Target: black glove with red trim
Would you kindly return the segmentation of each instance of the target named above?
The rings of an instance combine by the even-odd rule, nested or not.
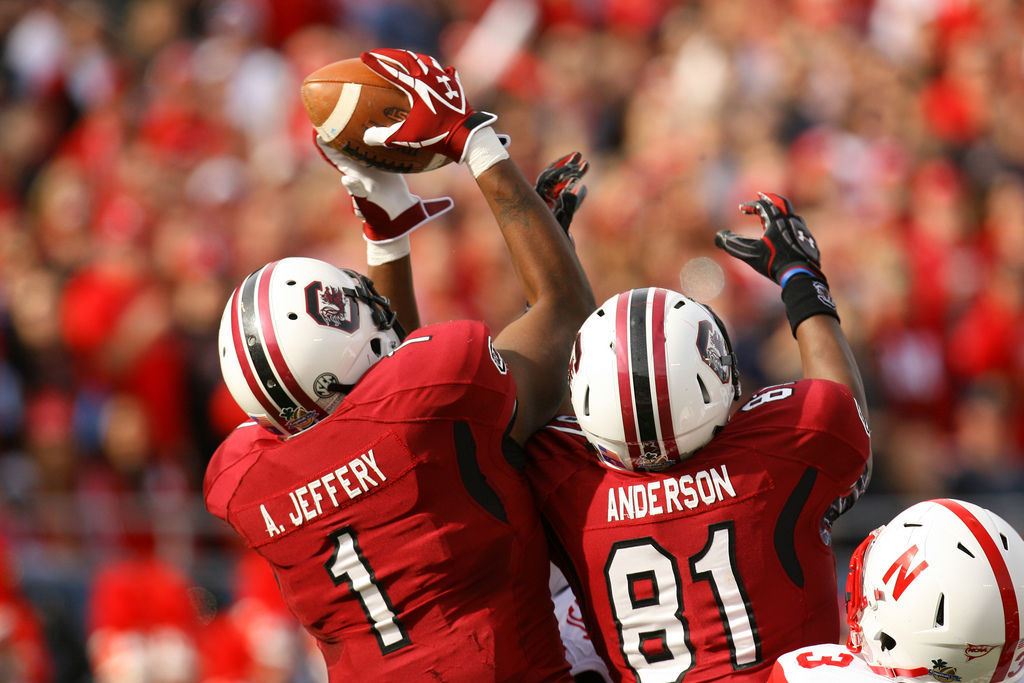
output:
[[[568,233],[573,216],[586,197],[587,189],[585,185],[580,185],[579,181],[589,168],[588,162],[584,160],[579,152],[574,152],[557,160],[544,169],[538,176],[535,187],[536,191],[549,207],[563,229]]]
[[[728,230],[719,231],[715,237],[715,245],[733,256],[746,262],[755,270],[780,285],[787,314],[794,335],[799,324],[808,317],[821,314],[839,318],[829,290],[827,280],[820,267],[820,253],[816,242],[802,218],[795,213],[788,199],[775,194],[759,193],[759,200],[742,204],[738,207],[745,214],[760,216],[764,232],[760,239],[741,237]]]

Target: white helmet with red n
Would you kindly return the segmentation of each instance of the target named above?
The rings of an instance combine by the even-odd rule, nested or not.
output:
[[[718,429],[727,422],[731,405],[740,395],[737,366],[724,325],[709,308],[677,292],[659,288],[642,288],[620,293],[608,299],[584,322],[577,336],[571,357],[569,377],[572,404],[581,429],[597,450],[599,462],[613,468],[631,470],[660,470],[678,463],[709,442]]]
[[[1005,520],[978,505],[951,499],[937,499],[915,504],[869,535],[852,556],[847,582],[848,649],[861,653],[871,670],[894,681],[955,681],[964,683],[1018,681],[1024,676],[1024,540]]]
[[[219,333],[220,364],[225,382],[237,404],[262,426],[279,435],[290,436],[307,429],[332,412],[355,383],[375,363],[392,352],[402,342],[403,333],[385,299],[377,294],[371,281],[358,273],[311,258],[291,257],[272,262],[248,276],[234,292],[223,313]]]

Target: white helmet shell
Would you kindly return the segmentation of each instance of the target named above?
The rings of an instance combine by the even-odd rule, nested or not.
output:
[[[950,499],[937,499],[913,505],[868,537],[852,556],[847,586],[848,595],[849,649],[861,652],[872,670],[895,681],[958,681],[963,683],[1017,681],[1024,677],[1024,540],[1003,518],[972,503]]]
[[[312,426],[335,409],[350,388],[375,363],[400,345],[402,334],[386,299],[376,293],[371,282],[363,276],[316,259],[294,257],[272,262],[248,276],[234,292],[223,312],[218,339],[222,377],[238,405],[262,426],[279,435],[294,435]]]
[[[584,322],[577,336],[570,363],[569,380],[572,404],[580,426],[598,453],[599,462],[612,468],[631,470],[660,470],[680,462],[709,442],[717,430],[727,422],[731,405],[740,393],[735,359],[723,325],[709,308],[679,293],[657,287],[627,290],[608,299]]]

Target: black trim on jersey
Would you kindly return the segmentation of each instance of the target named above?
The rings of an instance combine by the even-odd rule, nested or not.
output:
[[[506,461],[511,467],[520,472],[524,472],[527,462],[527,454],[526,449],[511,437],[510,434],[515,422],[518,410],[518,400],[513,404],[513,412],[506,429],[502,437],[502,453]]]
[[[478,464],[476,444],[470,426],[465,421],[458,421],[453,424],[453,442],[456,454],[461,480],[468,493],[475,500],[489,513],[503,522],[507,523],[508,519],[504,506],[497,494],[487,481]]]
[[[646,301],[650,288],[634,290],[630,296],[629,309],[630,369],[639,443],[658,441],[657,426],[655,422],[647,343],[648,334],[647,330]]]
[[[709,525],[706,545],[698,553],[689,558],[691,575],[695,581],[707,581],[711,587],[718,609],[729,647],[731,663],[734,670],[742,670],[763,664],[761,645],[758,629],[748,594],[743,583],[736,563],[735,540],[735,527],[733,519]],[[732,633],[729,627],[730,620],[725,610],[725,606],[711,571],[698,572],[696,566],[706,555],[714,545],[715,534],[718,529],[726,529],[729,545],[728,555],[730,560],[731,571],[743,601],[755,646],[755,660],[746,664],[738,664]]]
[[[802,588],[804,584],[804,575],[797,556],[795,547],[796,543],[795,538],[797,520],[809,498],[817,476],[817,470],[812,467],[807,467],[786,502],[779,516],[774,532],[774,544],[777,555],[790,580],[798,587]]]
[[[240,300],[240,319],[242,326],[242,342],[252,362],[261,386],[274,404],[281,416],[288,410],[297,410],[298,406],[282,388],[274,373],[265,351],[256,318],[257,313],[256,286],[261,273],[268,277],[265,267],[250,275],[243,284]]]
[[[334,541],[335,548],[328,560],[324,565],[328,575],[336,587],[343,583],[347,584],[351,593],[355,595],[365,615],[370,626],[370,630],[375,637],[382,654],[386,655],[412,644],[410,637],[398,617],[398,611],[391,602],[389,597],[383,587],[377,580],[371,564],[367,561],[360,548],[357,534],[351,526],[347,525],[338,529],[328,536]],[[372,584],[376,587],[388,610],[394,615],[393,622],[403,638],[391,645],[386,645],[383,641],[379,632],[374,626],[374,618],[365,604],[361,593],[353,586],[352,581],[347,572],[338,577],[333,574],[333,566],[340,551],[339,538],[343,535],[348,535],[352,540],[354,550],[361,563],[368,573]]]

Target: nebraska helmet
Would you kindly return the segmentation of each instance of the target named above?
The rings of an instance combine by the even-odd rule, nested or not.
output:
[[[737,366],[725,328],[711,309],[679,293],[659,288],[634,289],[611,297],[586,319],[577,336],[570,361],[569,380],[572,404],[580,425],[604,465],[627,470],[661,470],[681,461],[706,444],[728,419],[730,406],[740,395]]]
[[[225,382],[237,404],[262,426],[279,435],[294,435],[312,426],[336,408],[345,394],[373,364],[395,350],[404,336],[387,301],[376,292],[371,281],[358,273],[311,258],[291,257],[272,262],[249,275],[235,291],[224,309],[219,331],[220,364]]]
[[[855,652],[861,651],[871,670],[894,681],[1018,681],[1024,672],[1024,635],[1021,616],[1024,611],[1024,540],[1008,523],[992,512],[971,503],[950,499],[937,499],[915,504],[869,535],[852,556],[847,582],[847,618],[850,629],[847,647]]]

